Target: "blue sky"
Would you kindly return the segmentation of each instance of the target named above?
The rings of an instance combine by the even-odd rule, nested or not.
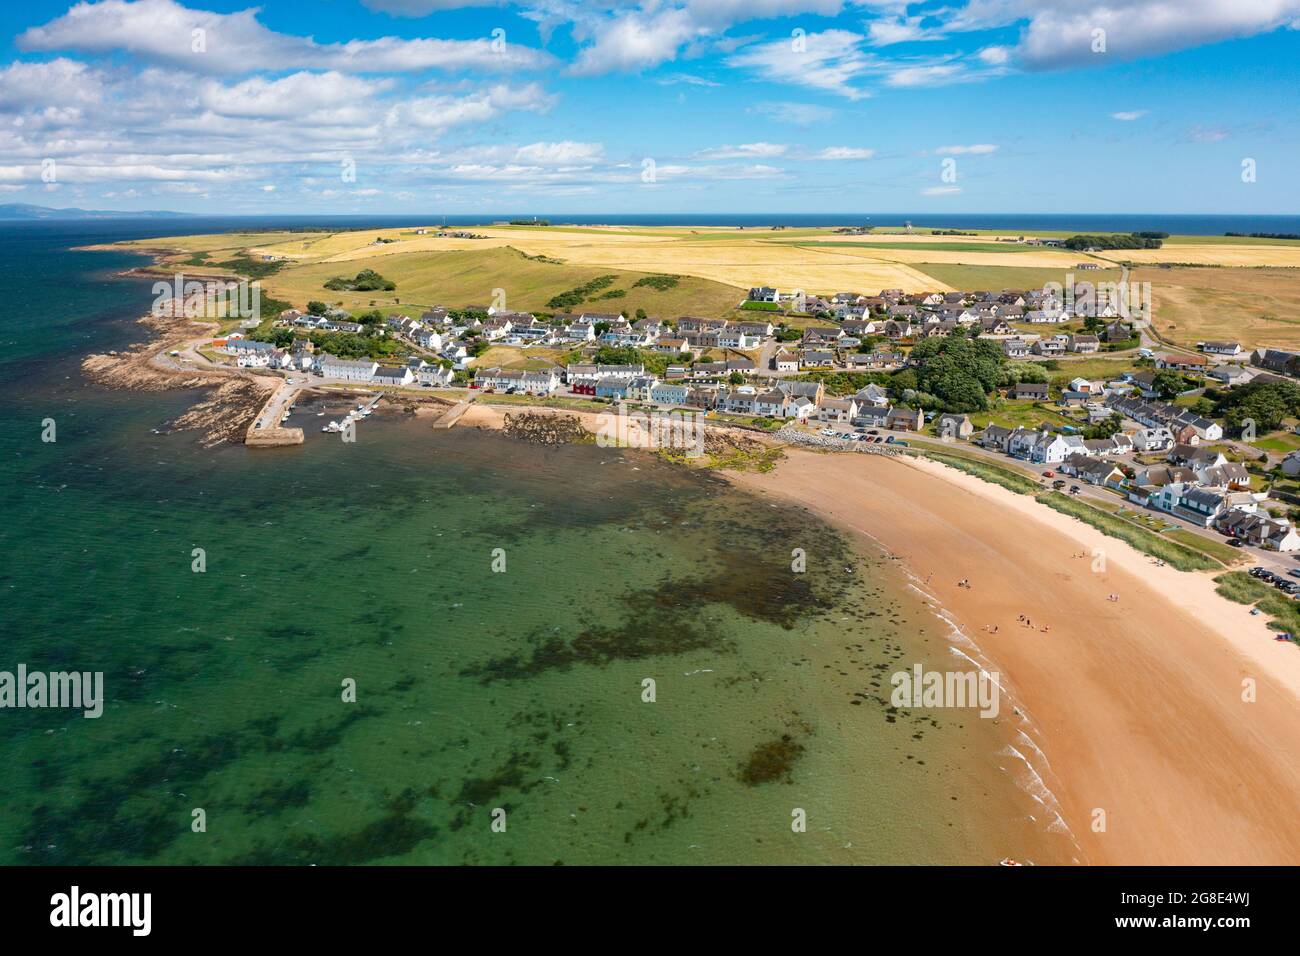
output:
[[[4,4],[0,17],[0,201],[116,209],[173,209],[216,214],[299,212],[361,213],[1030,212],[1297,213],[1300,207],[1296,169],[1300,60],[1300,0],[959,0],[913,4],[879,0],[652,0],[596,4],[575,0],[475,4],[466,0],[267,0],[258,8],[216,0],[103,0],[74,4],[39,1]],[[1254,181],[1242,182],[1246,161],[1253,163]]]

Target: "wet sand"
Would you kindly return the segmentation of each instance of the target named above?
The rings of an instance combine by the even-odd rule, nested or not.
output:
[[[1211,575],[1160,567],[1127,545],[1020,495],[930,461],[790,450],[773,472],[728,474],[740,486],[798,504],[894,553],[991,662],[1032,722],[1034,736],[1050,762],[1063,816],[1080,843],[1085,862],[1103,864],[1296,864],[1300,854],[1300,650],[1274,640],[1263,619],[1215,594]],[[1243,680],[1254,680],[1255,702],[1243,701]],[[1105,570],[1093,570],[1093,548],[1104,551]]]

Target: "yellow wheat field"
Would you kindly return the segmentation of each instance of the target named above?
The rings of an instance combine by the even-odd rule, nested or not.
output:
[[[800,248],[740,230],[708,229],[709,239],[692,230],[623,230],[612,228],[561,229],[557,228],[516,229],[480,227],[467,230],[482,238],[470,239],[417,235],[410,229],[389,229],[306,237],[256,247],[251,254],[277,256],[300,262],[361,262],[405,253],[484,249],[510,246],[529,256],[543,256],[572,264],[607,269],[692,276],[746,289],[759,283],[820,293],[847,290],[875,292],[883,288],[900,288],[909,291],[947,291],[947,287],[903,263],[850,249]],[[395,241],[377,244],[379,237]]]
[[[1300,267],[1300,246],[1252,245],[1167,244],[1160,249],[1116,250],[1098,252],[1094,256],[1115,261],[1129,261],[1147,264],[1174,263],[1236,267]]]

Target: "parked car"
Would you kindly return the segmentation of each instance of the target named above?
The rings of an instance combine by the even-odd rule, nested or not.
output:
[[[1076,484],[1071,486],[1069,490],[1071,494],[1078,495],[1081,490],[1080,486]]]
[[[1229,546],[1239,548],[1244,546],[1244,543],[1241,539],[1233,537],[1235,538],[1231,538],[1226,542]]]
[[[1053,471],[1049,469],[1043,472],[1043,477],[1050,478],[1056,477]]]

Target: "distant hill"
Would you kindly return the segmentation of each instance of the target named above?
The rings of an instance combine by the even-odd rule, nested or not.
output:
[[[127,211],[89,210],[72,207],[68,208],[56,208],[20,203],[16,204],[0,204],[0,220],[94,219],[155,218],[178,218],[187,217],[192,214],[167,211]]]

